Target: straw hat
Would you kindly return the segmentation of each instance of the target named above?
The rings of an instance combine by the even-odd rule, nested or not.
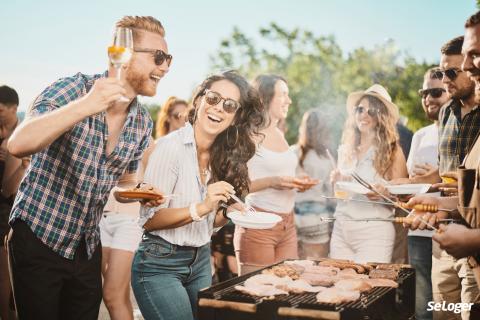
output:
[[[347,100],[346,107],[347,105],[347,111],[353,113],[353,109],[361,98],[367,95],[375,97],[381,100],[385,105],[388,111],[391,115],[395,117],[396,121],[399,119],[399,110],[397,106],[393,103],[391,98],[389,94],[386,89],[382,86],[378,84],[371,85],[371,87],[364,91],[357,91],[349,94]]]

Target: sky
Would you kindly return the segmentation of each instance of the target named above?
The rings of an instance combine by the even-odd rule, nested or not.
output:
[[[174,57],[170,71],[159,85],[156,96],[142,99],[145,103],[163,103],[171,94],[188,100],[193,89],[211,72],[210,57],[216,52],[222,39],[228,38],[235,25],[248,36],[254,38],[261,27],[265,27],[274,22],[287,29],[299,28],[312,31],[317,35],[333,35],[345,53],[359,47],[371,48],[391,38],[399,49],[419,59],[434,63],[439,61],[439,48],[448,40],[462,34],[465,20],[476,11],[475,0],[316,0],[244,0],[238,1],[222,0],[137,0],[133,1],[117,0],[86,0],[80,1],[62,0],[19,0],[13,1],[3,0],[0,9],[0,85],[6,84],[16,89],[20,97],[20,111],[25,111],[36,96],[46,87],[60,77],[72,75],[78,72],[93,74],[106,71],[108,60],[106,49],[111,42],[114,23],[124,15],[152,15],[163,23],[170,52]]]

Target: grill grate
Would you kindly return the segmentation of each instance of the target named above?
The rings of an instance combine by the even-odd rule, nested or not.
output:
[[[338,304],[319,303],[316,299],[316,293],[309,293],[282,295],[276,296],[270,299],[266,298],[255,297],[239,292],[233,288],[237,285],[243,285],[245,280],[255,274],[261,273],[263,269],[256,272],[226,281],[199,292],[199,298],[207,298],[225,301],[249,303],[260,306],[262,310],[270,310],[266,313],[276,314],[278,307],[286,307],[316,310],[333,311],[338,312],[342,315],[341,319],[407,319],[414,314],[415,296],[415,270],[410,268],[402,268],[399,272],[398,281],[399,286],[397,289],[388,287],[376,287],[365,293],[361,293],[361,298],[357,301]],[[264,268],[266,269],[271,268],[271,266]]]

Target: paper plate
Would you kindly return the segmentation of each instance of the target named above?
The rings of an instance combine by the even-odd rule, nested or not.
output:
[[[157,200],[163,198],[161,194],[153,192],[137,191],[117,191],[117,194],[122,197],[128,199],[141,201],[139,200]]]
[[[242,227],[253,229],[267,229],[271,228],[283,219],[279,216],[271,213],[263,212],[249,213],[245,213],[237,211],[233,211],[226,214],[231,219],[233,223]]]
[[[370,192],[370,190],[356,182],[342,181],[338,181],[337,183],[336,181],[336,186],[339,191],[346,191],[359,194],[365,194],[369,192]]]
[[[405,194],[417,194],[426,193],[429,189],[431,186],[431,184],[402,184],[400,185],[387,185],[386,187],[388,191],[392,194],[396,194],[400,195]]]

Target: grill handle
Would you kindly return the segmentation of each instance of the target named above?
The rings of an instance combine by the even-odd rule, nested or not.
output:
[[[198,300],[198,304],[200,307],[204,307],[228,309],[238,311],[249,313],[256,313],[257,309],[257,307],[255,304],[235,302],[229,301],[224,301],[212,299],[202,298]]]

